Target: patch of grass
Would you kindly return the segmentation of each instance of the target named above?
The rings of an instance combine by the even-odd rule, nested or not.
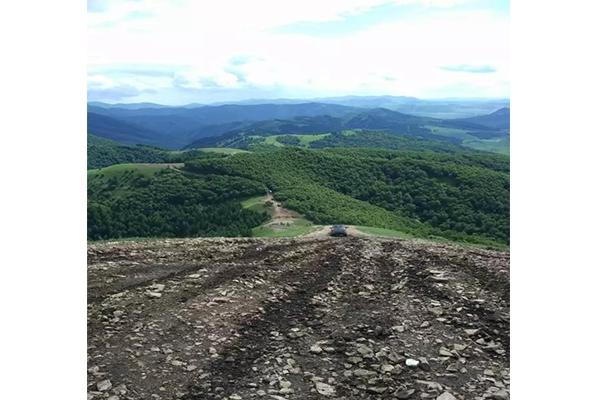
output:
[[[478,150],[493,152],[502,154],[509,155],[510,149],[510,143],[509,138],[499,138],[495,139],[474,139],[472,140],[468,139],[463,141],[462,144],[465,146]]]
[[[228,148],[225,147],[221,148],[201,148],[195,149],[205,152],[209,152],[225,154],[231,155],[232,154],[245,153],[249,153],[249,151],[241,149],[233,148]]]
[[[157,172],[163,169],[173,167],[177,165],[182,167],[184,165],[160,163],[154,164],[147,164],[118,164],[99,169],[92,169],[87,171],[89,176],[102,175],[108,177],[116,176],[124,173],[130,171],[134,172],[146,177],[151,177]]]
[[[364,233],[368,235],[379,236],[389,237],[404,238],[410,238],[415,237],[404,232],[383,228],[364,226],[356,226],[356,228],[359,232]]]
[[[303,135],[297,135],[300,140],[300,144],[305,147],[308,147],[312,142],[320,140],[328,136],[329,136],[328,132],[327,134],[323,134]]]
[[[243,208],[248,209],[261,213],[268,213],[270,216],[272,213],[272,207],[266,204],[266,200],[265,196],[256,196],[245,200],[241,203]]]
[[[252,237],[293,237],[307,234],[319,228],[306,219],[301,218],[292,220],[289,225],[268,225],[268,224],[259,226],[252,229]]]
[[[453,128],[430,126],[425,126],[430,129],[432,133],[441,136],[462,139],[461,145],[478,150],[498,153],[508,155],[509,153],[509,138],[480,139],[472,135],[468,134],[466,130]]]
[[[276,136],[270,136],[264,137],[264,139],[263,143],[265,144],[274,146],[279,147],[284,147],[285,145],[277,140],[279,136],[275,135]]]
[[[265,200],[265,196],[256,196],[245,200],[241,203],[243,208],[250,208],[257,205],[262,204],[264,204]]]
[[[458,138],[463,140],[467,140],[478,139],[473,136],[468,134],[466,130],[456,128],[452,128],[432,126],[424,126],[429,129],[430,129],[432,133],[436,135],[445,137]]]
[[[323,134],[317,134],[295,135],[290,135],[299,139],[298,147],[305,147],[305,148],[309,147],[312,142],[320,140],[330,135],[328,132]],[[289,136],[287,135],[274,135],[272,136],[268,136],[264,137],[264,144],[277,146],[278,147],[283,147],[286,145],[278,141],[278,138],[282,136]]]

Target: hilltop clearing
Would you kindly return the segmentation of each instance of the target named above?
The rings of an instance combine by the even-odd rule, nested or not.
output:
[[[88,246],[88,399],[116,396],[133,400],[154,398],[194,400],[209,399],[408,399],[509,399],[509,253],[459,247],[422,241],[348,237],[320,239],[268,239],[248,238],[178,239],[100,243]]]

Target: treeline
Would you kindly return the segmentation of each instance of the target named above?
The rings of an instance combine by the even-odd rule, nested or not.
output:
[[[102,168],[113,165],[127,163],[175,163],[184,162],[188,160],[202,158],[219,158],[225,156],[221,154],[203,152],[199,150],[181,151],[183,152],[169,151],[155,147],[143,145],[127,145],[92,135],[88,135],[87,140],[87,168],[90,169]]]
[[[498,155],[473,152],[446,154],[359,149],[304,150],[295,148],[284,148],[279,150],[261,153],[243,154],[220,160],[192,160],[185,167],[198,172],[244,177],[265,183],[285,205],[302,213],[315,222],[330,223],[360,224],[405,230],[420,236],[438,236],[480,243],[492,242],[505,244],[509,243],[509,189],[508,158]]]
[[[149,177],[130,171],[111,175],[95,174],[88,177],[88,239],[92,240],[127,237],[177,237],[200,236],[250,236],[252,228],[262,223],[269,217],[265,214],[242,208],[240,203],[241,199],[265,193],[265,185],[241,177],[208,175],[196,176],[169,169],[165,169]]]
[[[458,152],[465,150],[459,146],[448,142],[425,139],[417,137],[395,134],[379,131],[354,130],[356,131],[350,131],[334,132],[319,140],[310,143],[310,148],[335,148],[339,147],[352,148],[375,148],[395,150],[425,151],[444,152]]]
[[[113,141],[92,135],[88,135],[87,140],[87,169],[100,168],[121,163],[158,163],[167,162],[167,152],[161,150],[153,147],[137,145],[121,145]]]

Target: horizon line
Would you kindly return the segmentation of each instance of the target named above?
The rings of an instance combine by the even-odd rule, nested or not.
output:
[[[402,98],[427,101],[459,101],[463,100],[478,101],[510,101],[510,97],[449,97],[431,98],[410,96],[398,95],[343,95],[339,96],[334,96],[307,98],[290,98],[286,97],[268,98],[249,98],[237,100],[208,102],[194,102],[178,104],[170,104],[147,101],[127,102],[123,101],[115,102],[95,100],[87,100],[85,104],[98,103],[110,105],[125,105],[148,104],[169,107],[183,107],[193,105],[203,106],[236,104],[246,102],[265,102],[254,104],[272,104],[273,101],[296,101],[300,103],[320,103],[324,100],[346,98],[374,98],[381,97]]]

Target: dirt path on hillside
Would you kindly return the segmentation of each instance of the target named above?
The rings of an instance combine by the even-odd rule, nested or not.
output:
[[[249,239],[186,239],[95,244],[88,246],[88,399],[256,399],[435,399],[445,391],[461,399],[509,399],[509,253],[468,249],[418,241],[350,237],[344,238]]]
[[[272,217],[273,221],[278,221],[276,222],[284,221],[290,219],[296,219],[302,216],[298,213],[286,208],[278,201],[274,199],[272,193],[269,193],[266,195],[265,202],[269,201],[273,204],[272,211],[273,212]]]

